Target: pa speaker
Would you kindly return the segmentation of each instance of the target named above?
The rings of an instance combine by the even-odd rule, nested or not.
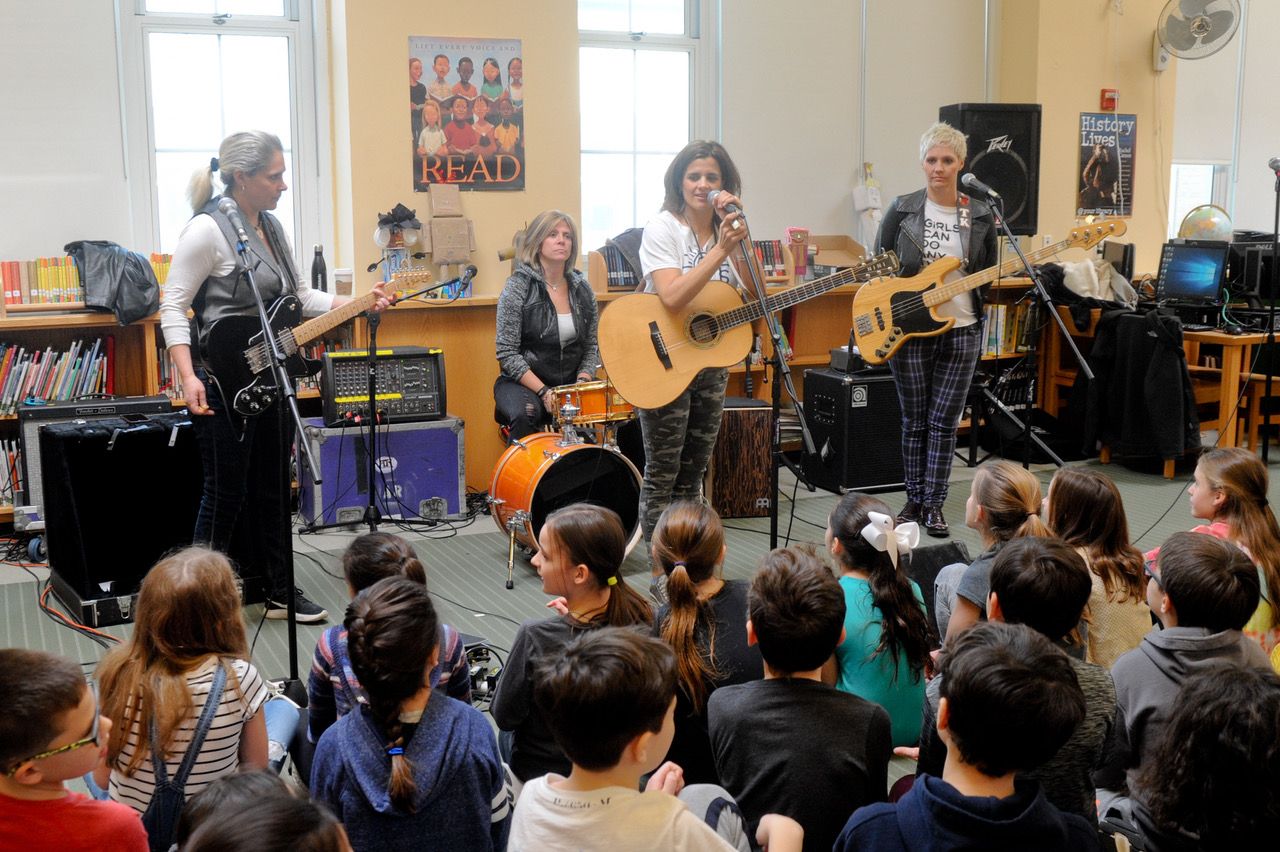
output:
[[[1005,218],[1015,236],[1037,234],[1039,162],[1041,126],[1041,104],[998,104],[962,103],[940,107],[939,119],[952,125],[967,136],[968,154],[964,170],[972,173],[1003,196]]]
[[[812,369],[805,372],[805,415],[818,455],[806,458],[805,473],[814,485],[836,493],[851,490],[879,490],[900,487],[904,480],[901,447],[901,418],[899,401],[891,374],[848,374],[826,369]]]

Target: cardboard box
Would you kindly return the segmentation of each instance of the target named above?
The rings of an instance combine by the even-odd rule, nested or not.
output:
[[[461,203],[460,188],[455,184],[429,184],[428,189],[428,198],[430,210],[430,218],[443,217],[460,217],[464,215]]]
[[[436,421],[395,424],[377,427],[377,451],[375,465],[375,504],[383,518],[463,519],[466,515],[464,444],[464,421],[450,417]],[[306,465],[299,459],[300,483],[300,512],[308,522],[325,524],[340,523],[360,524],[367,504],[368,461],[367,426],[325,428],[320,418],[305,419],[305,432],[321,469],[322,484],[316,485],[306,474]]]
[[[810,235],[809,243],[818,247],[816,262],[819,266],[825,266],[837,268],[847,268],[857,265],[867,254],[866,249],[859,243],[851,237],[846,235]]]

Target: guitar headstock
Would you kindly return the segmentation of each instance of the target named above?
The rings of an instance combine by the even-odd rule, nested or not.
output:
[[[881,277],[893,277],[899,270],[901,265],[895,251],[889,250],[865,259],[859,266],[854,268],[855,279],[859,281],[867,281]]]
[[[429,270],[421,269],[400,270],[392,273],[391,280],[394,289],[411,289],[415,287],[432,283],[434,276]]]
[[[1088,249],[1093,247],[1106,238],[1123,236],[1127,230],[1127,224],[1124,219],[1113,218],[1097,220],[1089,224],[1070,229],[1066,242],[1069,246]]]

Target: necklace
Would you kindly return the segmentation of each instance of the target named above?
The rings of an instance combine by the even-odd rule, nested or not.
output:
[[[598,606],[579,612],[572,609],[568,610],[567,614],[578,622],[587,623],[590,619],[589,617],[604,610],[607,606],[607,602]]]

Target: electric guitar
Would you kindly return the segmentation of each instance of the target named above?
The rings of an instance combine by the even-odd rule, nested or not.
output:
[[[880,364],[891,358],[906,341],[912,338],[943,334],[954,325],[954,318],[938,317],[935,308],[960,294],[985,285],[1022,267],[1021,260],[1015,257],[1000,264],[943,285],[944,278],[962,264],[958,258],[946,257],[932,262],[913,277],[874,282],[860,288],[854,296],[852,331],[861,355],[867,363]],[[1027,254],[1028,261],[1036,262],[1071,247],[1090,248],[1105,238],[1122,236],[1128,226],[1123,219],[1108,219],[1071,229],[1065,239]]]
[[[684,307],[676,312],[666,308],[656,294],[631,294],[615,300],[601,315],[597,337],[604,367],[616,391],[636,408],[658,408],[674,400],[687,388],[702,368],[726,367],[743,360],[751,348],[753,337],[751,323],[764,315],[758,302],[745,303],[736,288],[726,283],[712,280]],[[886,251],[855,266],[767,297],[768,311],[774,312],[788,308],[841,286],[895,273],[900,268],[895,253]]]
[[[239,414],[246,417],[257,416],[277,401],[282,393],[271,370],[271,356],[259,318],[251,316],[227,316],[210,325],[206,338],[204,362],[223,399]],[[301,346],[374,306],[377,296],[371,291],[311,320],[302,321],[302,305],[294,294],[282,295],[266,307],[271,330],[285,358],[285,366],[290,377],[295,379],[314,375],[321,368],[321,361],[304,357]],[[415,270],[394,273],[391,283],[401,288],[430,283],[433,273]]]

